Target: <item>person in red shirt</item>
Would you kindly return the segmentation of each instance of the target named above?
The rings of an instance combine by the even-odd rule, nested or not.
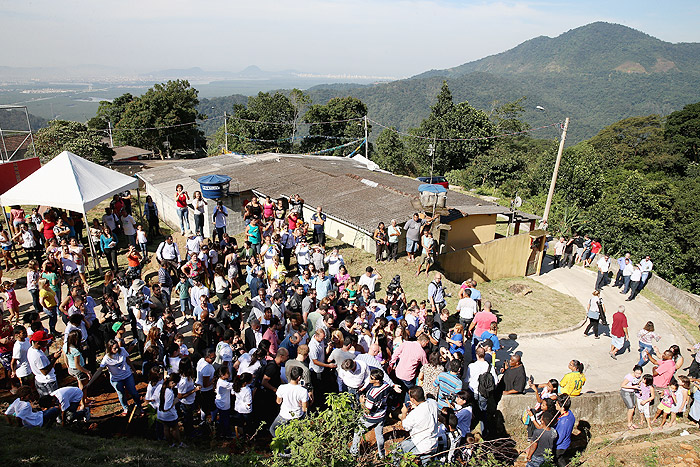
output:
[[[625,346],[625,342],[629,341],[628,324],[625,312],[625,306],[620,305],[617,312],[613,314],[611,331],[611,338],[612,336],[610,355],[612,359],[617,359],[617,355]]]
[[[486,300],[483,311],[476,313],[469,327],[469,331],[472,336],[472,341],[479,338],[484,332],[490,330],[491,323],[497,322],[497,317],[491,310],[491,302]]]
[[[44,238],[48,241],[49,240],[56,237],[54,230],[53,230],[56,224],[54,220],[53,215],[47,212],[41,224],[40,229],[43,233]]]

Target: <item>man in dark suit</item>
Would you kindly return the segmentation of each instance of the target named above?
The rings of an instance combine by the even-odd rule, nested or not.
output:
[[[244,346],[247,352],[252,349],[257,348],[259,344],[262,339],[262,331],[260,322],[257,318],[250,321],[250,326],[245,330],[244,337]]]

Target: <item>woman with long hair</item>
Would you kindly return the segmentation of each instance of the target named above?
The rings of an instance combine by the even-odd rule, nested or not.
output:
[[[117,246],[118,240],[117,238],[109,226],[105,225],[100,238],[100,246],[107,259],[108,265],[114,272],[118,272],[117,251]]]
[[[204,200],[200,191],[195,191],[193,195],[192,203],[193,209],[193,213],[195,228],[195,233],[200,235],[200,236],[204,237],[203,227],[204,223],[206,201]]]
[[[643,367],[649,360],[649,355],[653,355],[655,351],[652,344],[654,341],[658,342],[661,337],[655,333],[654,323],[652,321],[648,321],[644,327],[638,332],[639,350],[640,358],[638,365]]]
[[[145,200],[144,209],[144,215],[148,222],[148,238],[153,239],[161,235],[159,227],[158,209],[156,204],[150,195],[148,195]]]
[[[185,224],[188,231],[190,230],[190,224],[188,214],[188,201],[190,198],[188,192],[184,191],[183,184],[177,184],[176,187],[175,199],[179,220],[180,218],[181,235],[184,236],[185,234]]]
[[[177,386],[177,398],[179,399],[183,417],[183,425],[185,436],[190,437],[193,431],[193,415],[196,408],[195,399],[196,401],[196,394],[202,387],[195,385],[196,377],[196,372],[192,362],[188,355],[180,360],[179,369],[180,379]]]
[[[157,412],[157,420],[163,424],[166,442],[171,443],[169,447],[187,447],[181,442],[178,421],[178,415],[176,407],[177,398],[174,391],[180,379],[179,374],[173,374],[164,380],[162,384],[159,400],[159,404]]]
[[[66,340],[65,350],[65,354],[68,366],[68,373],[77,380],[78,388],[83,390],[85,382],[89,381],[91,377],[91,372],[84,367],[85,361],[82,352],[82,332],[78,329],[74,329],[70,331]],[[86,398],[85,393],[84,391],[83,401],[85,404]]]
[[[388,235],[384,223],[380,222],[374,232],[373,237],[375,241],[376,251],[375,258],[375,262],[378,263],[384,259],[384,253],[388,248]]]
[[[119,401],[123,408],[122,415],[128,415],[127,392],[131,395],[134,401],[136,409],[140,408],[141,402],[140,396],[136,388],[134,376],[135,369],[127,351],[118,344],[116,340],[110,339],[106,345],[106,351],[101,363],[99,372],[109,371],[110,375],[110,382],[117,393]]]

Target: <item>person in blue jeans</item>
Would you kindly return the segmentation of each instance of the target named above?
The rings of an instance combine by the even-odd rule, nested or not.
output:
[[[106,370],[110,372],[110,382],[117,393],[119,401],[123,409],[123,415],[128,414],[127,395],[128,392],[133,399],[136,408],[140,410],[141,402],[140,397],[135,385],[134,375],[135,369],[127,351],[119,345],[116,340],[111,339],[107,342],[106,351],[97,373],[100,374]]]
[[[526,467],[538,467],[545,463],[546,456],[554,456],[557,437],[557,432],[552,429],[554,415],[548,411],[543,413],[541,420],[542,428],[535,429],[533,433],[534,440],[527,450],[527,462]]]

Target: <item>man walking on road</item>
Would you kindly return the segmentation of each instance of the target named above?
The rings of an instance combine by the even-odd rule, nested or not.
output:
[[[604,256],[599,259],[597,263],[598,271],[596,280],[595,285],[595,290],[600,291],[604,286],[608,284],[608,273],[610,269],[611,262],[609,254],[606,253]]]
[[[611,338],[612,336],[610,355],[613,359],[617,360],[617,355],[625,346],[625,342],[629,341],[628,324],[625,312],[625,306],[620,305],[617,312],[612,316]]]

